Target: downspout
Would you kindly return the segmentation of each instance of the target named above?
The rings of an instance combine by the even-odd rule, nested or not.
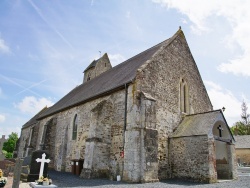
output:
[[[123,129],[124,127],[123,132],[123,154],[124,156],[125,139],[125,134],[127,122],[127,99],[128,91],[127,82],[125,85],[125,97],[124,112],[124,125]],[[124,159],[123,157],[122,168],[122,179],[123,179],[124,163]]]
[[[128,88],[126,83],[125,85],[125,103],[124,118],[124,133],[123,146],[124,148],[125,142],[125,134],[127,122],[127,102]]]

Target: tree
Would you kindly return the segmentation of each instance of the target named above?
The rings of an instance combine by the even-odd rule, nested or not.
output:
[[[13,154],[14,149],[15,151],[15,146],[18,139],[18,134],[13,132],[9,135],[9,137],[5,143],[4,141],[3,147],[4,148],[2,148],[5,154],[5,157],[8,158],[12,158]]]
[[[237,122],[230,128],[232,133],[235,135],[250,135],[250,126],[246,126],[246,125],[239,121],[240,122]]]
[[[249,120],[250,114],[249,115],[247,111],[248,109],[247,105],[243,100],[241,107],[242,111],[241,118],[242,120],[237,122],[230,128],[233,134],[236,135],[250,135],[250,124]]]
[[[242,123],[247,126],[249,125],[249,118],[250,114],[247,113],[248,108],[244,100],[241,107],[242,109],[242,113],[241,117],[242,119]]]

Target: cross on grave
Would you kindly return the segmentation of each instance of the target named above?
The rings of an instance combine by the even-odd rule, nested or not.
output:
[[[222,133],[223,129],[221,125],[219,125],[217,129],[219,130],[219,137],[222,137]]]
[[[42,175],[43,177],[44,166],[45,162],[48,163],[50,162],[50,159],[45,159],[46,155],[44,152],[42,155],[42,159],[38,158],[36,160],[37,162],[41,162],[40,170],[39,175],[39,179]]]

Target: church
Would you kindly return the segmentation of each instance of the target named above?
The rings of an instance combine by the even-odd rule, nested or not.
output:
[[[51,160],[49,167],[58,171],[71,172],[73,165],[79,165],[81,178],[106,178],[115,179],[119,174],[123,182],[155,182],[163,179],[176,178],[187,179],[199,182],[213,183],[221,179],[237,179],[234,138],[228,126],[222,110],[214,110],[202,79],[181,27],[172,37],[142,52],[114,67],[111,64],[107,53],[92,62],[84,71],[83,83],[76,87],[51,107],[43,109],[22,127],[17,150],[17,156],[21,158],[28,156],[35,150],[44,149],[48,151]]]

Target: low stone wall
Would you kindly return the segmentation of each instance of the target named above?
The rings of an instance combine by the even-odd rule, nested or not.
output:
[[[245,165],[250,166],[250,149],[245,149],[245,148],[243,149],[236,149],[236,158],[238,163],[242,165]]]
[[[201,182],[211,183],[211,176],[209,172],[209,150],[208,139],[206,135],[200,135],[202,136],[183,137],[175,138],[171,138],[170,142],[171,152],[170,164],[172,171],[172,178],[188,179],[191,180]]]

